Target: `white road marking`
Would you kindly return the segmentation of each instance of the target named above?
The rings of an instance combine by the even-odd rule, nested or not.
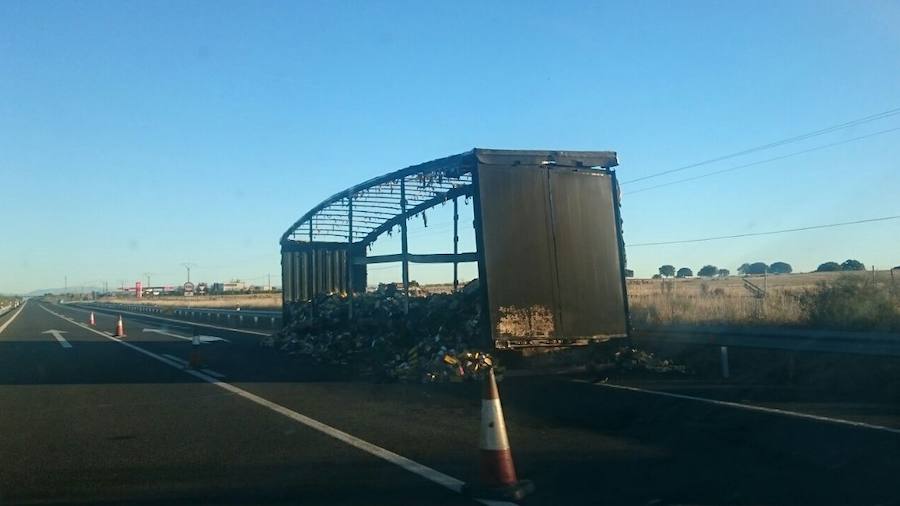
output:
[[[72,345],[60,334],[66,333],[66,331],[52,330],[48,330],[41,333],[44,334],[51,334],[59,343],[63,348],[72,348]]]
[[[201,343],[219,342],[220,341],[227,342],[231,342],[227,339],[216,336],[202,335],[198,335],[199,339]]]
[[[201,371],[211,376],[215,377],[219,379],[223,379],[226,377],[225,375],[209,369],[203,368]]]
[[[79,322],[72,323],[173,367],[177,368],[193,376],[271,410],[306,426],[397,466],[457,493],[462,493],[463,481],[361,439],[240,388],[199,371],[182,367],[174,357],[170,358],[156,354],[136,345],[105,334]],[[487,506],[517,506],[510,502],[474,499],[478,502]],[[60,317],[61,315],[41,305],[41,309]]]
[[[170,360],[178,363],[183,367],[187,367],[188,363],[188,361],[168,354],[162,354],[162,356]]]
[[[636,387],[606,383],[595,383],[585,380],[571,380],[575,382],[592,384],[596,386],[642,393],[706,403],[714,405],[752,411],[817,421],[854,427],[900,434],[900,429],[857,421],[829,417],[799,412],[748,404],[725,401],[661,391],[644,389]]]
[[[9,319],[0,326],[0,333],[2,333],[16,318],[21,312],[29,301],[25,300],[27,301],[23,302],[17,312],[12,315]]]
[[[182,368],[189,368],[189,362],[181,358],[168,354],[162,354],[162,356],[170,360],[181,364]],[[219,379],[222,379],[226,377],[226,375],[210,369],[204,368],[199,370],[204,373]]]
[[[148,328],[144,328],[142,332],[147,332],[160,334],[169,336],[188,341],[192,341],[192,337],[188,337],[164,331],[158,329]],[[199,335],[198,337],[199,341],[203,344],[214,342],[226,342],[230,343],[231,342],[227,339],[215,336]]]
[[[176,334],[164,331],[157,329],[147,328],[143,328],[143,332],[155,333],[169,336],[188,341],[193,340],[189,337],[183,336]]]

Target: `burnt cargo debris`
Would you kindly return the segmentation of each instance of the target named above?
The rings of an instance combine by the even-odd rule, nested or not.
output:
[[[345,294],[319,295],[311,302],[285,306],[290,313],[289,323],[277,334],[262,339],[261,344],[293,354],[306,355],[323,364],[344,367],[381,380],[397,380],[415,382],[450,382],[481,378],[487,367],[495,366],[493,357],[479,346],[481,313],[479,291],[475,281],[461,291],[447,294],[432,294],[422,297],[410,298],[407,312],[403,293],[390,284],[375,292],[355,295],[353,299],[353,317],[349,317],[350,298]]]

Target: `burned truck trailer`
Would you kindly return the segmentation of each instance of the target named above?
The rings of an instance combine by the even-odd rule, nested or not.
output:
[[[409,263],[449,263],[454,265],[454,290],[458,287],[458,263],[477,262],[482,328],[483,345],[499,349],[544,346],[568,346],[629,336],[629,325],[625,278],[625,256],[621,225],[615,151],[549,151],[477,149],[413,166],[372,179],[329,197],[302,216],[281,237],[284,316],[286,325],[298,308],[310,307],[318,296],[339,293],[349,297],[348,311],[352,314],[353,295],[366,292],[368,264],[400,262],[403,294],[409,304]],[[411,254],[406,221],[421,212],[451,200],[453,204],[453,252],[433,254]],[[459,252],[459,198],[472,198],[474,206],[475,251]],[[379,236],[399,227],[401,248],[400,254],[368,256],[368,248]]]

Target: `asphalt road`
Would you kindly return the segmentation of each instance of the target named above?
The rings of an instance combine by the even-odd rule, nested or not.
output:
[[[424,385],[381,384],[349,379],[340,372],[257,346],[257,335],[207,328],[202,333],[214,338],[202,346],[202,371],[183,367],[190,354],[189,330],[177,324],[126,316],[126,337],[119,342],[102,333],[114,329],[115,317],[97,312],[96,331],[84,327],[88,314],[79,308],[29,301],[22,311],[0,317],[0,353],[0,504],[476,504],[457,493],[459,483],[476,477],[480,391],[476,384]],[[595,384],[593,377],[510,377],[499,385],[519,476],[535,481],[538,490],[521,504],[900,504],[900,414],[892,403],[855,404],[835,398],[822,403],[782,390],[720,384],[636,380],[619,382],[638,391]],[[754,404],[869,423],[861,426],[695,400],[691,397]],[[686,396],[677,397],[648,393],[645,389]]]

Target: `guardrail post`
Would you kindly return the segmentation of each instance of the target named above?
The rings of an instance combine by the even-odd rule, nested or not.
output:
[[[728,379],[730,376],[729,365],[728,350],[728,346],[721,346],[720,350],[721,370],[723,379]]]

